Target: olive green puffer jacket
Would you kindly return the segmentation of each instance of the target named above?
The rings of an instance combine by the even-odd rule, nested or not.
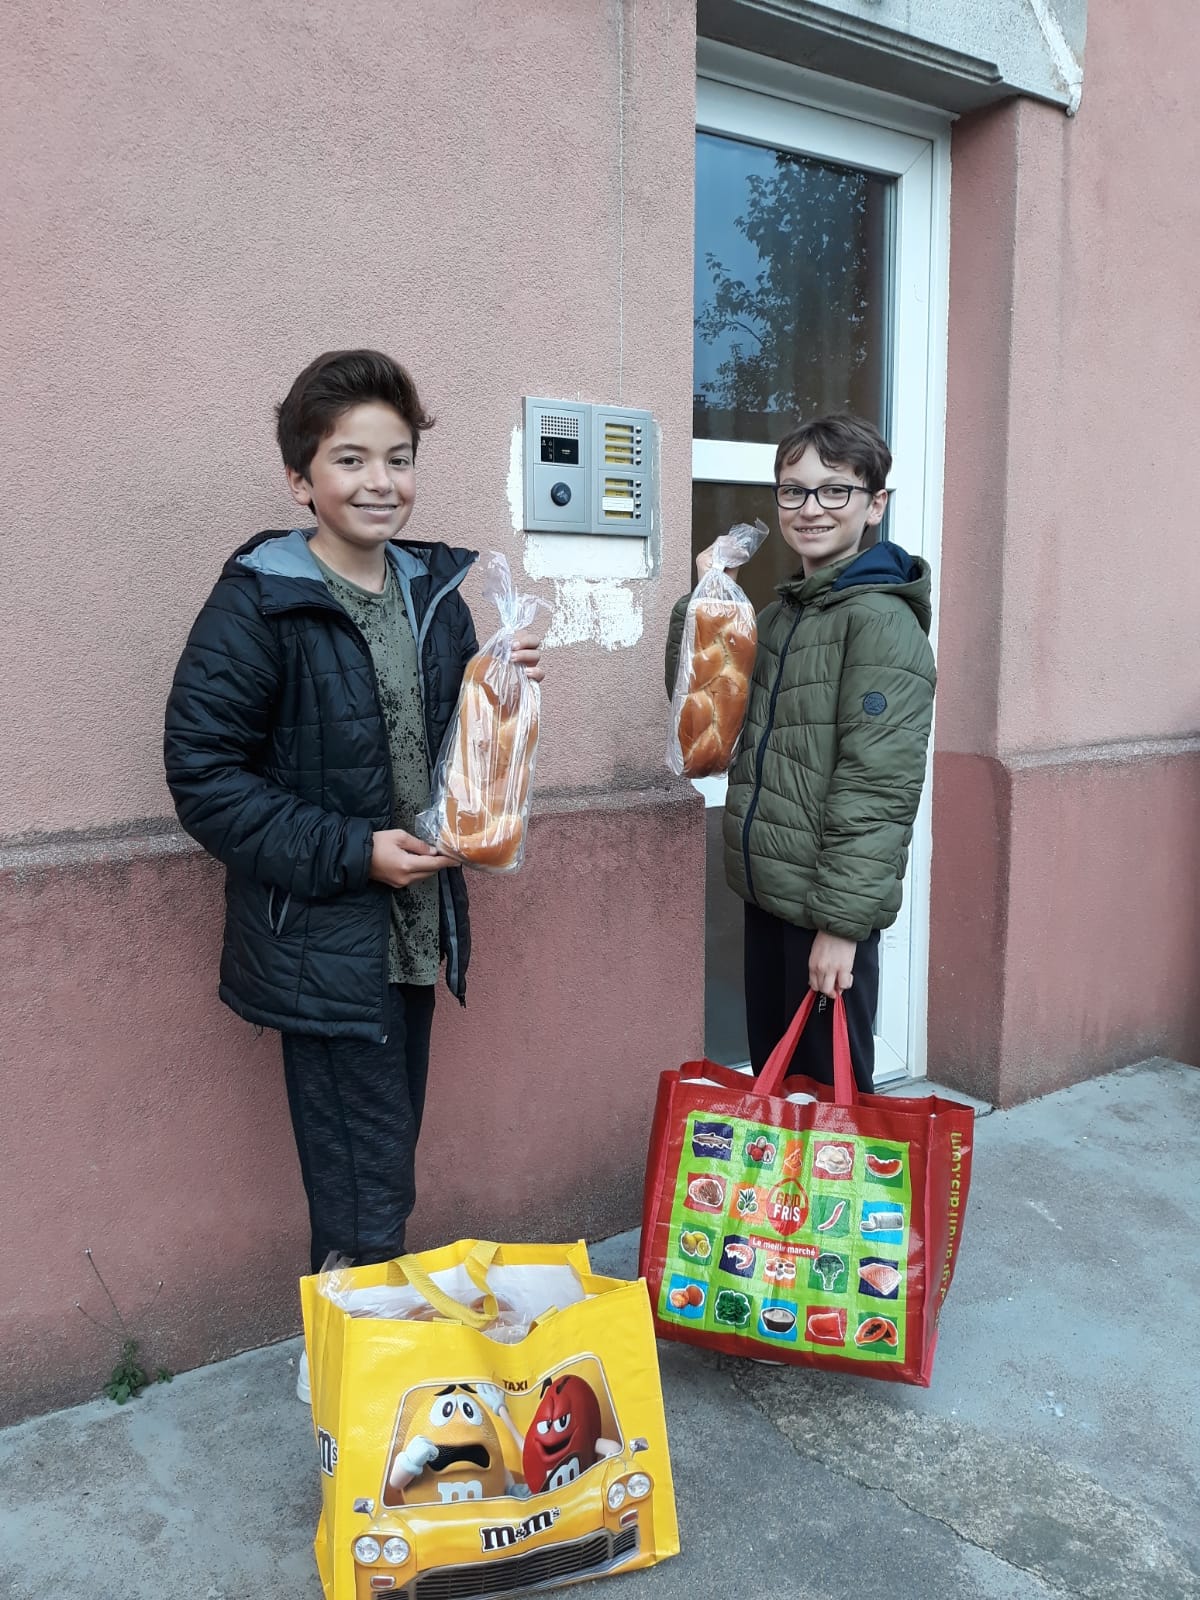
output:
[[[786,921],[860,941],[895,922],[901,903],[903,873],[924,778],[936,673],[927,634],[930,622],[930,568],[889,542],[779,587],[780,597],[758,617],[759,641],[744,732],[730,774],[723,829],[726,877],[736,894]],[[667,685],[673,688],[687,597],[674,607],[667,649]]]

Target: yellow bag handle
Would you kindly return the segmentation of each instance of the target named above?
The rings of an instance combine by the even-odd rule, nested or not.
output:
[[[394,1273],[399,1281],[406,1282],[446,1318],[468,1327],[481,1330],[500,1314],[497,1298],[486,1275],[503,1248],[495,1241],[476,1241],[459,1264],[464,1267],[473,1285],[480,1291],[483,1306],[478,1312],[464,1305],[442,1290],[414,1256],[395,1258],[389,1265],[389,1274]],[[592,1274],[585,1241],[581,1241],[561,1252],[565,1263],[573,1268],[586,1294],[594,1296],[619,1286],[617,1281]],[[556,1308],[547,1309],[531,1326],[541,1322]]]
[[[487,1273],[501,1249],[500,1244],[490,1241],[481,1241],[476,1243],[466,1258],[464,1264],[468,1273],[476,1287],[481,1289],[488,1302],[495,1302],[495,1296],[488,1283]],[[549,1306],[528,1325],[531,1330],[557,1311],[557,1306]]]
[[[465,1259],[464,1265],[473,1283],[488,1300],[495,1301],[495,1296],[488,1282],[487,1274],[500,1250],[499,1244],[491,1241],[477,1241]]]
[[[478,1330],[485,1328],[497,1317],[499,1309],[495,1295],[487,1284],[487,1270],[499,1248],[495,1243],[482,1242],[475,1245],[463,1262],[474,1285],[481,1290],[484,1305],[478,1312],[466,1306],[444,1291],[419,1264],[416,1256],[397,1257],[391,1264],[396,1273],[447,1319]]]

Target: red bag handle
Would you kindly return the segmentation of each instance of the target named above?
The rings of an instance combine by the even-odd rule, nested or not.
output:
[[[777,1096],[789,1069],[792,1057],[818,997],[817,991],[810,989],[798,1009],[787,1031],[768,1059],[755,1084],[758,1093],[768,1096]],[[857,1090],[851,1057],[844,1000],[840,993],[833,999],[833,1071],[835,1104],[854,1105],[857,1101]]]

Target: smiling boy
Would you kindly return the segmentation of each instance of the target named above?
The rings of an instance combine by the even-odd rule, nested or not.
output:
[[[240,1017],[280,1031],[287,1094],[310,1213],[312,1271],[333,1251],[365,1263],[401,1254],[414,1197],[414,1153],[423,1113],[436,979],[443,959],[448,988],[463,1001],[470,942],[463,871],[410,832],[414,817],[429,801],[431,768],[455,707],[464,666],[477,649],[473,622],[458,589],[477,555],[436,542],[401,542],[415,504],[415,460],[422,432],[431,425],[410,375],[386,354],[356,349],[321,355],[297,379],[278,409],[278,438],[292,496],[316,518],[313,529],[261,533],[232,554],[192,630],[176,671],[166,713],[165,770],[180,822],[226,869],[226,922],[218,994]],[[512,660],[540,680],[539,640],[520,634]]]
[[[791,431],[778,445],[775,472],[780,533],[800,566],[758,618],[758,648],[744,732],[729,777],[723,831],[727,882],[745,902],[744,975],[749,1048],[753,1070],[760,1072],[809,988],[845,999],[856,1081],[865,1092],[873,1087],[879,936],[898,916],[909,843],[924,780],[935,682],[934,660],[927,636],[931,618],[929,567],[890,542],[861,551],[864,536],[884,519],[891,454],[876,429],[856,416],[841,414],[819,418]],[[792,1071],[831,1081],[831,1011],[815,1012],[794,1057]],[[686,601],[673,614],[667,653],[668,692],[673,687]],[[711,547],[696,558],[698,575],[711,565]]]

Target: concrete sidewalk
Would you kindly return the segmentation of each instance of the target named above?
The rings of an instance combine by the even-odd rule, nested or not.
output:
[[[725,1360],[668,1344],[660,1347],[684,1554],[649,1572],[604,1581],[596,1595],[654,1600],[860,1600],[866,1593],[916,1600],[972,1595],[991,1600],[1066,1594],[1096,1600],[1196,1600],[1200,1595],[1200,1364],[1188,1330],[1200,1324],[1200,1261],[1194,1212],[1200,1185],[1200,1071],[1156,1060],[977,1121],[974,1175],[961,1262],[945,1313],[934,1385],[927,1391]],[[5,1600],[175,1600],[321,1600],[311,1551],[320,1491],[308,1413],[293,1399],[297,1340],[181,1376],[121,1409],[105,1400],[0,1431],[0,1595]],[[637,1240],[628,1234],[594,1249],[600,1270],[633,1275]]]

